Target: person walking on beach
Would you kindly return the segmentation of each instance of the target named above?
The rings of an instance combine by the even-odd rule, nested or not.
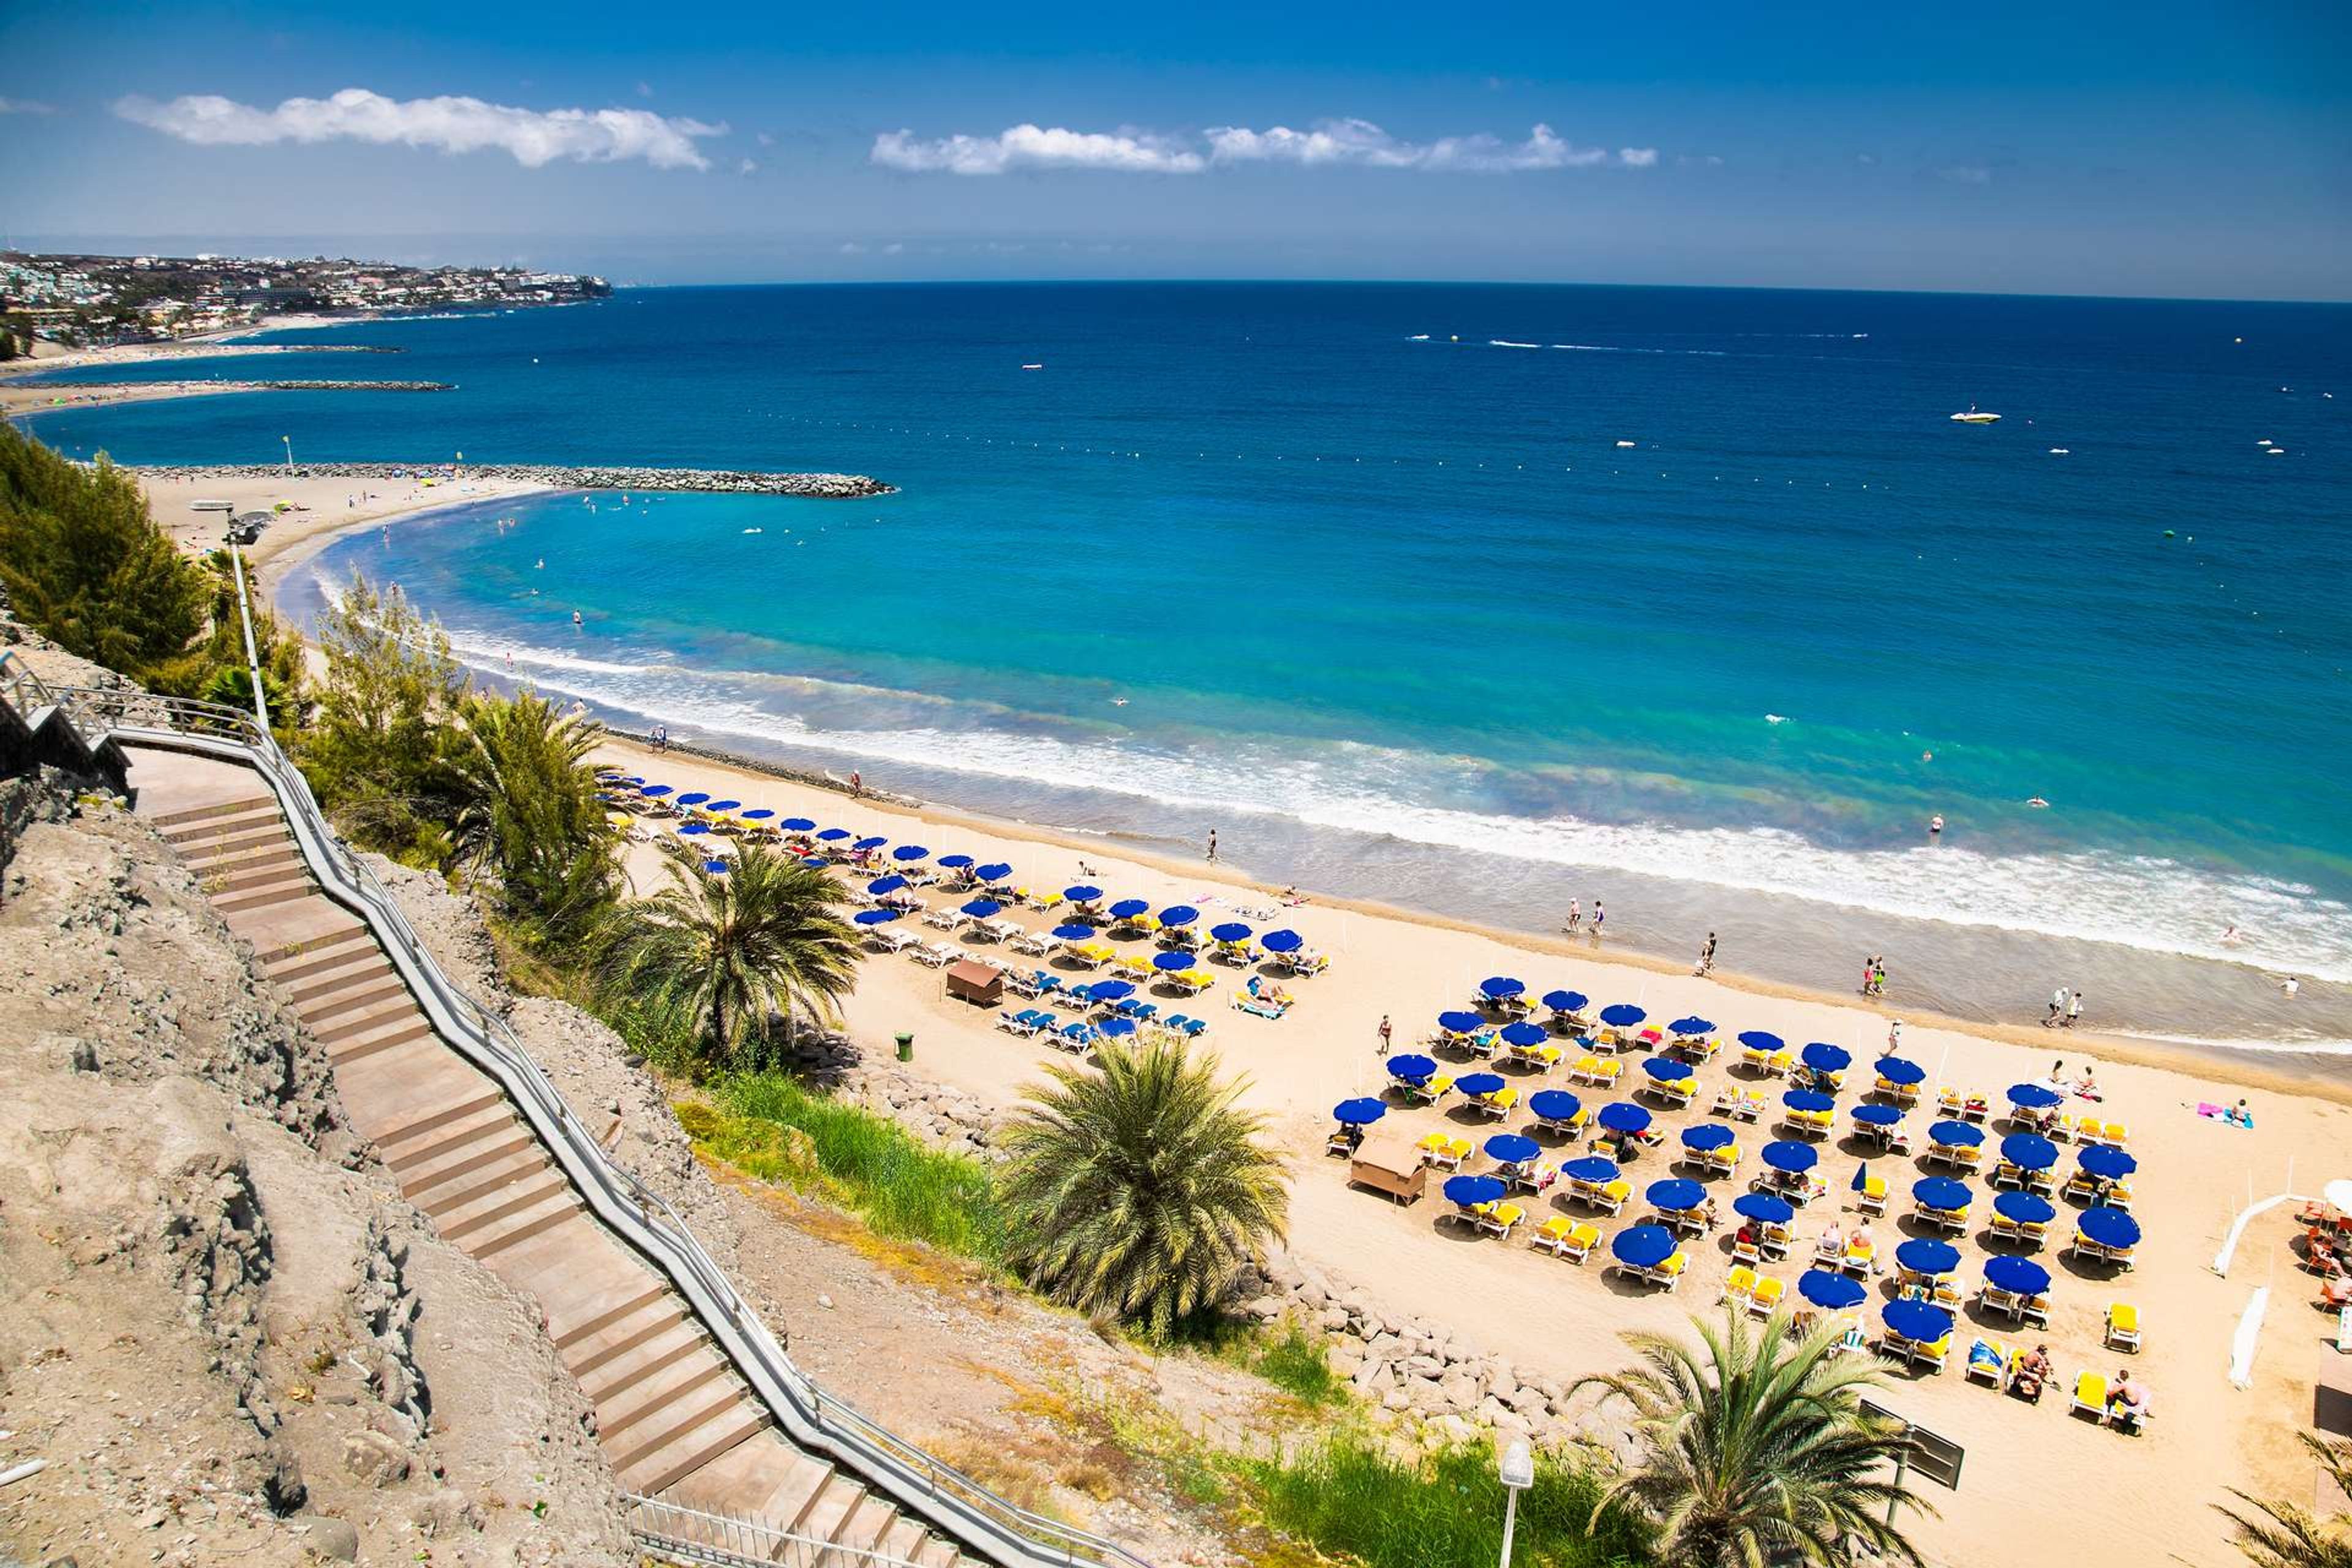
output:
[[[1596,898],[1591,926],[1591,937],[1596,944],[1600,941],[1605,921],[1605,911],[1601,900]]]
[[[1572,898],[1564,931],[1573,933],[1580,927],[1582,917],[1580,900]]]
[[[2069,999],[2069,990],[2063,985],[2054,991],[2049,1002],[2045,1018],[2042,1021],[2044,1027],[2057,1026],[2062,1018]]]
[[[1217,832],[1213,828],[1209,831],[1206,848],[1206,860],[1211,863],[1214,863],[1218,860]]]
[[[2083,1010],[2084,994],[2076,988],[2068,1005],[2063,1024],[2063,1027],[2072,1028],[2075,1026]]]
[[[1717,933],[1709,931],[1702,949],[1695,973],[1701,976],[1710,973],[1715,958],[1717,942]]]
[[[1878,961],[1875,954],[1866,958],[1860,990],[1862,995],[1868,996],[1874,994],[1874,975]]]
[[[849,779],[853,798],[862,798],[862,773],[854,769]]]
[[[1891,1021],[1887,1042],[1887,1054],[1892,1056],[1900,1054],[1903,1022],[1899,1017]]]
[[[1384,1057],[1388,1054],[1391,1044],[1392,1033],[1391,1022],[1390,1016],[1384,1013],[1380,1021],[1377,1031],[1377,1052]]]

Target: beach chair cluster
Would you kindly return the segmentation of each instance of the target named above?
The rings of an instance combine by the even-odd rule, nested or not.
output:
[[[1952,1334],[1948,1330],[1932,1340],[1914,1338],[1882,1325],[1877,1349],[1880,1355],[1903,1366],[1924,1366],[1931,1373],[1940,1374],[1945,1369],[1950,1352]]]
[[[1739,1307],[1752,1316],[1768,1318],[1783,1300],[1786,1289],[1785,1281],[1776,1277],[1761,1275],[1749,1267],[1735,1264],[1728,1272],[1721,1297],[1723,1302]]]

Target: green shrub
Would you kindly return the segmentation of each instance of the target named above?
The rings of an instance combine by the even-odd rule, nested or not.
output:
[[[1306,1332],[1296,1321],[1286,1321],[1279,1337],[1263,1344],[1251,1363],[1253,1371],[1310,1407],[1339,1403],[1344,1397],[1345,1383],[1328,1365],[1322,1342]]]

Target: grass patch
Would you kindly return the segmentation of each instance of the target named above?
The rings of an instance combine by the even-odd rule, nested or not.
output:
[[[996,1268],[1004,1254],[1004,1220],[987,1168],[975,1159],[929,1149],[887,1117],[818,1095],[778,1072],[726,1076],[709,1085],[710,1103],[681,1102],[677,1108],[681,1122],[699,1151],[757,1177],[818,1193],[855,1213],[878,1236],[920,1242]]]
[[[1415,1459],[1402,1457],[1368,1431],[1348,1426],[1286,1457],[1239,1462],[1267,1525],[1330,1555],[1354,1559],[1372,1568],[1427,1568],[1489,1563],[1499,1560],[1505,1498],[1493,1455],[1486,1446],[1469,1442]],[[1647,1562],[1638,1526],[1612,1509],[1592,1521],[1602,1486],[1592,1476],[1556,1458],[1538,1455],[1535,1484],[1519,1499],[1514,1562],[1548,1568],[1631,1568]]]
[[[1340,1404],[1346,1397],[1347,1384],[1328,1365],[1323,1343],[1305,1331],[1296,1321],[1286,1321],[1278,1336],[1265,1339],[1245,1363],[1253,1372],[1309,1408]]]

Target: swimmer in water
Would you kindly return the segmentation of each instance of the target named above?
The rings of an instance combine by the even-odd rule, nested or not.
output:
[[[580,627],[583,624],[582,612],[575,610],[571,617],[575,627]]]
[[[1929,829],[1931,842],[1938,840],[1945,825],[1943,816],[1939,814],[1930,817]]]
[[[2234,945],[2242,940],[2239,928],[2233,923],[2226,926],[2220,938],[2221,942]]]

